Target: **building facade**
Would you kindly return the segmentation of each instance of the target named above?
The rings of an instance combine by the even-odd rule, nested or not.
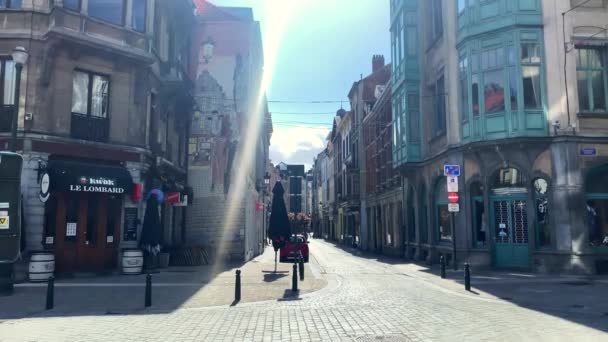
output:
[[[363,248],[379,253],[399,256],[403,255],[403,249],[405,245],[405,235],[403,230],[402,199],[401,177],[393,167],[392,152],[393,145],[392,134],[392,106],[390,85],[376,86],[376,94],[377,100],[372,108],[363,121],[363,136],[365,144],[366,184],[365,190],[367,226],[369,230],[366,243],[361,242]]]
[[[395,145],[392,161],[403,177],[404,213],[407,218],[405,256],[435,262],[441,254],[452,260],[499,268],[518,268],[546,272],[599,273],[608,271],[608,226],[604,217],[607,197],[604,192],[608,155],[606,151],[608,125],[605,121],[607,92],[608,7],[605,1],[535,0],[497,0],[421,1],[391,1],[391,35],[393,62],[392,88]],[[452,216],[448,211],[447,184],[443,172],[443,164],[461,165],[461,175],[458,179],[461,211]]]
[[[25,227],[24,257],[30,252],[43,250],[55,253],[57,272],[100,271],[115,268],[121,248],[137,247],[145,208],[142,197],[154,189],[177,194],[177,203],[163,203],[161,207],[162,245],[167,248],[185,242],[184,227],[185,208],[181,206],[180,194],[187,194],[186,151],[191,111],[190,81],[187,74],[189,34],[194,19],[190,1],[117,0],[97,1],[22,0],[1,9],[0,60],[2,72],[2,105],[0,112],[0,147],[6,148],[14,104],[14,71],[10,53],[17,46],[24,47],[30,56],[22,71],[17,121],[17,149],[25,158],[22,186]],[[40,196],[41,182],[48,182],[49,196]]]
[[[198,6],[197,25],[193,32],[191,44],[191,76],[195,81],[194,97],[196,110],[193,116],[189,146],[189,175],[194,191],[193,206],[188,215],[188,232],[191,243],[203,245],[218,259],[247,260],[263,252],[265,232],[264,204],[267,199],[268,188],[264,183],[264,178],[269,168],[269,149],[272,125],[261,83],[263,68],[263,57],[260,24],[255,19],[251,8],[216,6],[207,2],[201,2]]]

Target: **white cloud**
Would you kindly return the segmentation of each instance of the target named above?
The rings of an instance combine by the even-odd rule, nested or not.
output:
[[[328,128],[318,128],[298,126],[299,127],[288,127],[275,125],[271,140],[270,153],[270,157],[275,165],[280,162],[284,162],[290,164],[305,164],[307,169],[311,166],[314,158],[326,145],[326,138],[329,132]]]

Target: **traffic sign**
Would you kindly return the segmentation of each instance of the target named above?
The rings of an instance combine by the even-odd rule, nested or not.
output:
[[[458,203],[459,199],[459,196],[457,192],[452,192],[448,193],[448,199],[449,203]]]
[[[448,211],[451,212],[458,212],[460,211],[459,204],[457,203],[449,203],[448,206]]]
[[[447,176],[447,191],[450,192],[457,192],[459,191],[458,186],[458,176]]]
[[[460,165],[444,165],[444,176],[460,176]]]

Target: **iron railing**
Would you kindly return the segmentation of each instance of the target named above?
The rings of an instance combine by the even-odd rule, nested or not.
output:
[[[109,122],[108,118],[95,117],[76,113],[72,113],[71,118],[71,137],[79,139],[102,142],[107,142],[109,135]]]

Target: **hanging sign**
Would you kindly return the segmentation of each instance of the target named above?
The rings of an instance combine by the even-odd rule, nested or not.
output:
[[[50,195],[50,190],[49,192],[50,184],[50,178],[48,173],[44,173],[41,178],[40,183],[40,185],[39,198],[42,203],[44,203],[49,199]]]
[[[458,176],[447,176],[447,191],[450,192],[457,192],[459,191],[458,184]]]

